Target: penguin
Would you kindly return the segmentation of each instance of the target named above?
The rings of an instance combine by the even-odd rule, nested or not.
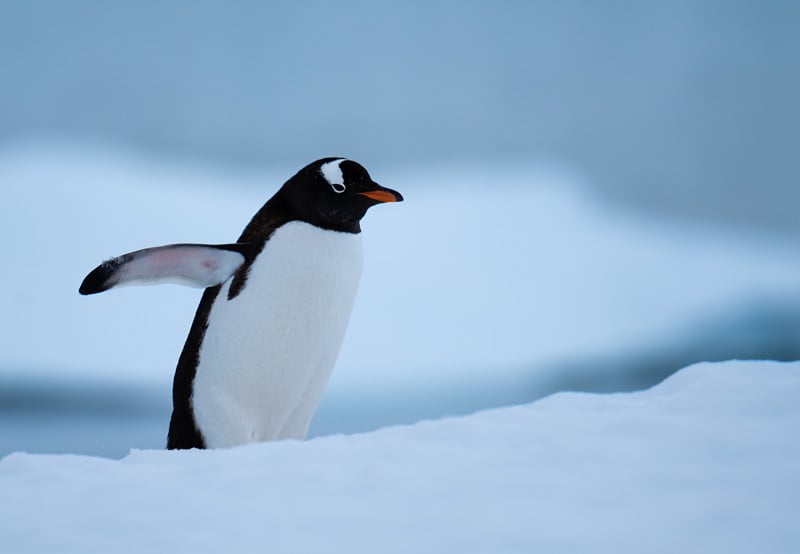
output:
[[[286,181],[252,218],[235,243],[215,245],[201,244],[175,244],[134,251],[106,261],[87,274],[79,288],[80,295],[96,294],[121,285],[169,282],[205,288],[177,364],[173,384],[173,408],[167,438],[167,449],[222,448],[254,442],[304,438],[342,344],[362,271],[361,219],[370,207],[382,203],[403,201],[402,195],[373,181],[364,166],[346,158],[330,157],[312,162]]]

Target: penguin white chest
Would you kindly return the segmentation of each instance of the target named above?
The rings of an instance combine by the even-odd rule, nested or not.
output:
[[[362,271],[363,257],[360,235],[326,230],[295,220],[276,229],[251,266],[244,288],[233,299],[227,299],[231,280],[224,283],[210,310],[207,328],[200,349],[191,402],[195,420],[208,448],[217,448],[257,441],[304,437],[340,350]]]

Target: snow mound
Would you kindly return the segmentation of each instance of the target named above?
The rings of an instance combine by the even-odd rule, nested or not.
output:
[[[605,395],[561,393],[529,405],[485,411],[471,416],[385,429],[367,434],[262,444],[217,451],[134,451],[121,461],[69,455],[11,455],[0,461],[0,541],[5,552],[170,551],[217,552],[727,552],[795,552],[800,539],[797,515],[800,510],[800,363],[731,362],[691,366],[646,392]]]

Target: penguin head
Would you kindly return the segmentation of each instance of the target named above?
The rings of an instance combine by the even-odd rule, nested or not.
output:
[[[307,222],[325,228],[354,232],[359,231],[359,222],[370,207],[380,203],[403,201],[402,195],[373,181],[365,168],[356,162],[343,158],[323,158],[306,166],[284,184],[281,191],[294,210]]]

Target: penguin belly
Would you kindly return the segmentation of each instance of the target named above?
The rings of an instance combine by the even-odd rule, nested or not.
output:
[[[363,266],[361,234],[330,231],[294,220],[276,229],[250,267],[246,283],[238,295],[228,300],[231,279],[224,283],[209,312],[208,324],[199,353],[191,400],[195,423],[208,448],[228,447],[252,442],[305,437],[309,424],[337,358],[346,330]]]

